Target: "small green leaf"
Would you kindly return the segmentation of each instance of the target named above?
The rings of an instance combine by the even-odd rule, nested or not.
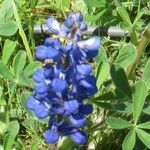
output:
[[[103,101],[101,100],[107,101],[111,101],[121,99],[125,97],[123,93],[121,93],[118,89],[114,89],[114,90],[107,92],[99,96],[92,99],[92,101]]]
[[[146,129],[150,129],[150,121],[143,123],[138,125],[138,128]]]
[[[14,35],[17,31],[18,29],[15,21],[11,21],[9,22],[5,22],[7,23],[0,24],[0,36],[10,36]]]
[[[108,63],[102,62],[100,62],[97,68],[96,75],[97,83],[97,87],[100,88],[100,87],[107,77],[108,77],[109,73],[109,68],[110,68]]]
[[[133,150],[133,149],[135,145],[136,138],[136,134],[135,129],[131,129],[127,135],[126,136],[123,142],[122,146],[123,150]]]
[[[30,79],[25,75],[23,71],[21,71],[18,76],[18,84],[30,87],[32,88],[33,87],[35,82],[31,79]]]
[[[38,61],[35,61],[33,62],[28,65],[27,66],[24,70],[24,74],[27,76],[30,76],[37,68],[42,66],[42,63]]]
[[[150,134],[144,131],[145,130],[137,129],[136,131],[138,136],[143,143],[150,149]]]
[[[10,122],[9,122],[6,132],[7,132],[14,137],[16,137],[17,133],[18,135],[19,129],[19,125],[18,121],[12,121]]]
[[[133,102],[133,115],[134,121],[136,124],[138,120],[142,110],[144,103],[144,102],[146,98],[147,92],[148,90],[146,84],[142,81],[138,81],[135,85],[135,86],[133,90],[132,98]]]
[[[125,8],[120,6],[120,7],[117,8],[117,10],[120,16],[121,16],[125,23],[131,27],[132,25],[129,15]]]
[[[145,69],[144,67],[143,79],[149,88],[150,86],[150,58],[146,64]]]
[[[14,74],[16,75],[16,78],[18,78],[19,74],[24,68],[26,61],[26,52],[22,50],[20,50],[15,57],[13,61]]]
[[[109,61],[106,53],[106,49],[103,47],[101,47],[98,52],[98,54],[94,59],[97,65],[98,64],[101,62],[105,62],[108,63]]]
[[[1,52],[3,52],[2,57],[2,61],[4,64],[8,64],[7,63],[10,57],[14,51],[17,43],[18,42],[14,41],[7,39],[4,44],[3,51]]]
[[[30,148],[30,150],[38,150],[39,141],[34,140]]]
[[[143,107],[143,112],[146,114],[150,115],[150,105],[146,106],[144,109]]]
[[[101,7],[102,2],[99,0],[91,0],[93,1],[89,0],[84,0],[84,1],[88,7],[92,8],[93,7]]]
[[[115,61],[115,63],[119,65],[124,68],[131,64],[134,60],[136,56],[136,50],[135,46],[134,46],[131,44],[127,44],[121,48],[117,57]]]
[[[14,138],[11,134],[7,133],[9,134],[6,134],[4,138],[3,143],[4,150],[12,150],[13,144],[14,144],[15,136]]]
[[[74,144],[72,140],[71,139],[67,137],[64,137],[60,139],[57,145],[57,149],[60,150],[77,150],[78,148],[77,149],[78,145]]]
[[[132,126],[133,125],[125,120],[119,118],[113,117],[108,117],[106,122],[108,122],[106,123],[112,127],[112,128],[117,129],[121,129],[128,128]]]
[[[0,74],[2,77],[11,81],[15,80],[14,79],[13,75],[9,70],[6,65],[4,65],[0,60]]]
[[[118,65],[112,65],[110,69],[110,72],[112,80],[117,88],[123,93],[129,97],[130,99],[131,97],[131,90],[126,74],[123,68],[122,68]]]

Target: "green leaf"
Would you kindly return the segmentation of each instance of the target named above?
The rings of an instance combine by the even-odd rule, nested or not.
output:
[[[146,114],[150,115],[150,105],[146,106],[144,109],[143,107],[143,112]]]
[[[14,137],[10,134],[9,133],[5,135],[3,142],[4,150],[12,150],[13,145],[14,143],[15,137]]]
[[[132,126],[133,125],[125,120],[119,118],[113,117],[108,117],[106,122],[108,122],[106,123],[112,127],[112,128],[117,129],[121,129],[128,128]]]
[[[122,18],[125,23],[131,27],[132,25],[129,15],[125,8],[120,6],[120,7],[117,8],[117,10],[119,14]]]
[[[6,134],[6,135],[4,138],[4,149],[7,150],[12,150],[13,145],[15,140],[15,138],[17,135],[19,131],[19,125],[18,121],[13,121],[9,122],[9,123],[7,127],[6,132],[7,133],[8,132],[8,134]]]
[[[133,112],[133,104],[129,102],[121,102],[123,103],[119,103],[113,104],[113,108],[114,106],[115,111],[123,113],[130,114]]]
[[[101,1],[99,0],[91,0],[93,1],[89,0],[84,0],[84,1],[88,7],[92,8],[93,7],[101,7]]]
[[[26,52],[22,50],[20,50],[15,57],[13,61],[14,75],[15,73],[16,78],[18,78],[19,74],[24,68],[26,61]]]
[[[6,66],[7,65],[4,65],[0,60],[0,74],[2,77],[11,81],[15,80],[14,79],[13,75]]]
[[[150,58],[146,64],[145,69],[144,67],[143,79],[149,88],[150,86]]]
[[[112,110],[113,108],[113,107],[110,103],[106,102],[97,101],[93,101],[91,102],[98,106],[106,109]]]
[[[34,140],[30,148],[30,150],[38,150],[39,141],[36,141]]]
[[[23,71],[22,70],[19,74],[18,79],[18,84],[30,87],[32,88],[35,84],[35,82],[31,79],[30,79],[25,75]]]
[[[131,88],[130,88],[128,80],[125,72],[123,68],[122,68],[118,65],[112,65],[110,69],[110,72],[112,80],[117,88],[123,93],[126,95],[130,98],[131,98]]]
[[[92,101],[100,101],[104,100],[107,101],[111,101],[120,99],[124,98],[124,94],[119,91],[118,89],[114,89],[114,90],[107,92],[97,97],[92,99]]]
[[[97,64],[101,63],[99,62],[104,62],[108,63],[109,62],[108,59],[106,52],[106,48],[105,50],[104,47],[101,47],[98,52],[98,54],[94,59]]]
[[[24,73],[26,76],[30,76],[38,67],[42,67],[42,63],[38,61],[35,61],[33,62],[28,65],[27,66],[24,70]]]
[[[13,10],[11,5],[10,4],[10,0],[3,0],[3,4],[2,2],[0,9],[0,15],[1,13],[0,18],[0,23],[7,22],[7,20],[9,20],[13,15]]]
[[[146,129],[150,129],[150,121],[143,123],[138,125],[138,128]]]
[[[0,24],[0,36],[10,36],[14,35],[17,31],[17,29],[18,29],[15,21],[11,21],[9,22],[5,22],[7,23]]]
[[[136,138],[136,134],[135,129],[131,129],[127,135],[126,136],[123,142],[122,146],[123,150],[133,150],[134,146],[135,146]]]
[[[74,144],[72,140],[71,139],[67,137],[65,137],[61,138],[58,142],[57,147],[58,150],[77,150],[78,149],[78,145]]]
[[[134,60],[136,56],[136,50],[135,46],[134,46],[131,44],[127,44],[121,48],[117,57],[115,61],[115,63],[119,65],[124,68],[131,64]]]
[[[143,143],[150,149],[150,134],[144,131],[145,130],[137,129],[136,131],[138,136]]]
[[[138,81],[135,85],[134,89],[133,90],[132,96],[133,104],[133,115],[134,121],[136,124],[138,120],[142,110],[144,103],[144,102],[146,98],[147,92],[148,90],[146,84],[142,81]]]
[[[97,68],[96,72],[97,86],[99,88],[100,88],[102,84],[108,76],[109,74],[109,68],[110,68],[108,63],[102,62],[100,62]]]
[[[7,63],[10,57],[14,51],[17,43],[18,42],[14,41],[7,39],[4,44],[3,51],[1,52],[3,52],[2,57],[2,61],[4,64],[8,64]]]
[[[16,137],[17,133],[18,135],[19,129],[19,125],[18,121],[12,121],[10,122],[9,122],[6,132],[7,132],[14,137]]]

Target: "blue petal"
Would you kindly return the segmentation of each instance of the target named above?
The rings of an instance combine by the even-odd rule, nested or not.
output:
[[[59,137],[59,135],[57,131],[52,130],[48,130],[44,133],[44,137],[47,143],[52,144],[58,141]]]
[[[86,123],[86,119],[85,119],[83,114],[73,114],[73,115],[69,117],[71,122],[73,125],[73,126],[77,127],[81,127],[82,126]]]
[[[87,137],[86,133],[82,131],[83,132],[79,131],[81,132],[76,132],[71,135],[72,140],[77,144],[84,144],[86,141]]]
[[[60,78],[56,78],[52,80],[52,86],[54,90],[54,91],[59,93],[66,89],[67,85],[66,81]]]
[[[82,31],[82,32],[87,30],[87,24],[84,22],[82,22],[80,27],[80,31]]]
[[[83,16],[81,12],[77,12],[77,14],[76,12],[74,16],[76,17],[74,17],[75,21],[76,24],[79,25],[80,25],[80,24],[83,20]]]
[[[35,54],[38,59],[44,61],[42,60],[49,59],[53,59],[57,60],[59,58],[59,54],[58,50],[57,50],[54,48],[50,46],[48,47],[41,45],[42,46],[38,46],[36,49],[36,50]]]
[[[36,106],[34,110],[36,117],[40,119],[47,117],[49,114],[49,110],[44,103],[40,103],[37,105]]]
[[[48,94],[48,93],[39,94],[37,93],[33,96],[37,99],[40,100],[45,98]]]
[[[86,76],[90,74],[91,74],[92,70],[92,66],[89,64],[79,64],[81,65],[77,65],[77,72],[84,76]]]
[[[57,48],[61,47],[62,44],[59,39],[55,38],[53,38],[47,37],[44,42],[44,45],[46,46],[50,46],[59,47]]]
[[[60,27],[60,26],[57,20],[52,16],[50,16],[46,21],[47,26],[48,26],[52,33],[53,32],[55,34],[59,34],[61,30]]]
[[[47,64],[47,65],[44,66],[44,77],[47,78],[51,78],[53,76],[54,70],[53,66]]]
[[[69,27],[69,29],[73,27],[73,18],[71,17],[69,17],[65,20],[64,24],[68,29]]]
[[[41,45],[37,47],[35,52],[36,58],[40,59],[38,60],[43,60],[47,59],[48,48],[46,46],[42,45]]]
[[[27,108],[34,110],[34,109],[38,103],[38,101],[32,96],[30,96],[26,103]]]
[[[59,114],[63,114],[65,110],[64,111],[64,107],[63,107],[59,104],[53,104],[51,110],[53,113]]]
[[[38,68],[32,75],[33,80],[37,82],[44,82],[45,78],[44,79],[44,75],[43,72],[44,74],[44,69],[42,68]]]
[[[96,36],[98,37],[94,37],[90,39],[82,41],[80,41],[77,43],[78,45],[81,49],[94,50],[98,50],[100,46],[100,37]]]
[[[83,115],[87,115],[91,113],[92,113],[93,109],[93,106],[90,104],[84,104],[86,105],[82,105],[80,109],[80,113],[85,114]]]
[[[77,100],[68,100],[70,101],[66,101],[64,102],[64,106],[66,113],[66,114],[70,114],[76,112],[78,110],[79,104]]]
[[[96,78],[94,76],[90,75],[88,76],[84,79],[80,81],[80,85],[81,85],[87,88],[91,88],[96,85]]]
[[[48,90],[48,86],[43,82],[40,83],[34,87],[34,89],[37,95],[38,94],[43,94],[47,92]]]

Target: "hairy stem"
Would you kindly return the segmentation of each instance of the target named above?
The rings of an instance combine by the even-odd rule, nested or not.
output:
[[[141,57],[145,49],[149,43],[150,41],[150,23],[149,23],[146,28],[141,37],[135,46],[136,46],[137,54],[137,55],[133,63],[128,67],[126,72],[128,77],[128,79],[132,79],[134,71],[135,71],[136,66],[139,61],[139,60]]]

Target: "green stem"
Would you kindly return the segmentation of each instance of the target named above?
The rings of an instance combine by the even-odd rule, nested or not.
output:
[[[138,41],[136,45],[137,55],[133,63],[127,68],[127,72],[126,72],[129,79],[132,79],[133,78],[133,74],[135,70],[136,66],[139,61],[139,60],[141,57],[145,49],[149,43],[150,41],[150,23],[149,23],[146,28],[142,35],[140,40]]]
[[[32,62],[33,60],[31,51],[28,43],[27,38],[21,24],[21,21],[18,14],[16,6],[14,0],[10,0],[12,1],[13,10],[14,12],[14,16],[16,20],[17,25],[19,29],[19,33],[21,37],[26,50],[29,61]]]

